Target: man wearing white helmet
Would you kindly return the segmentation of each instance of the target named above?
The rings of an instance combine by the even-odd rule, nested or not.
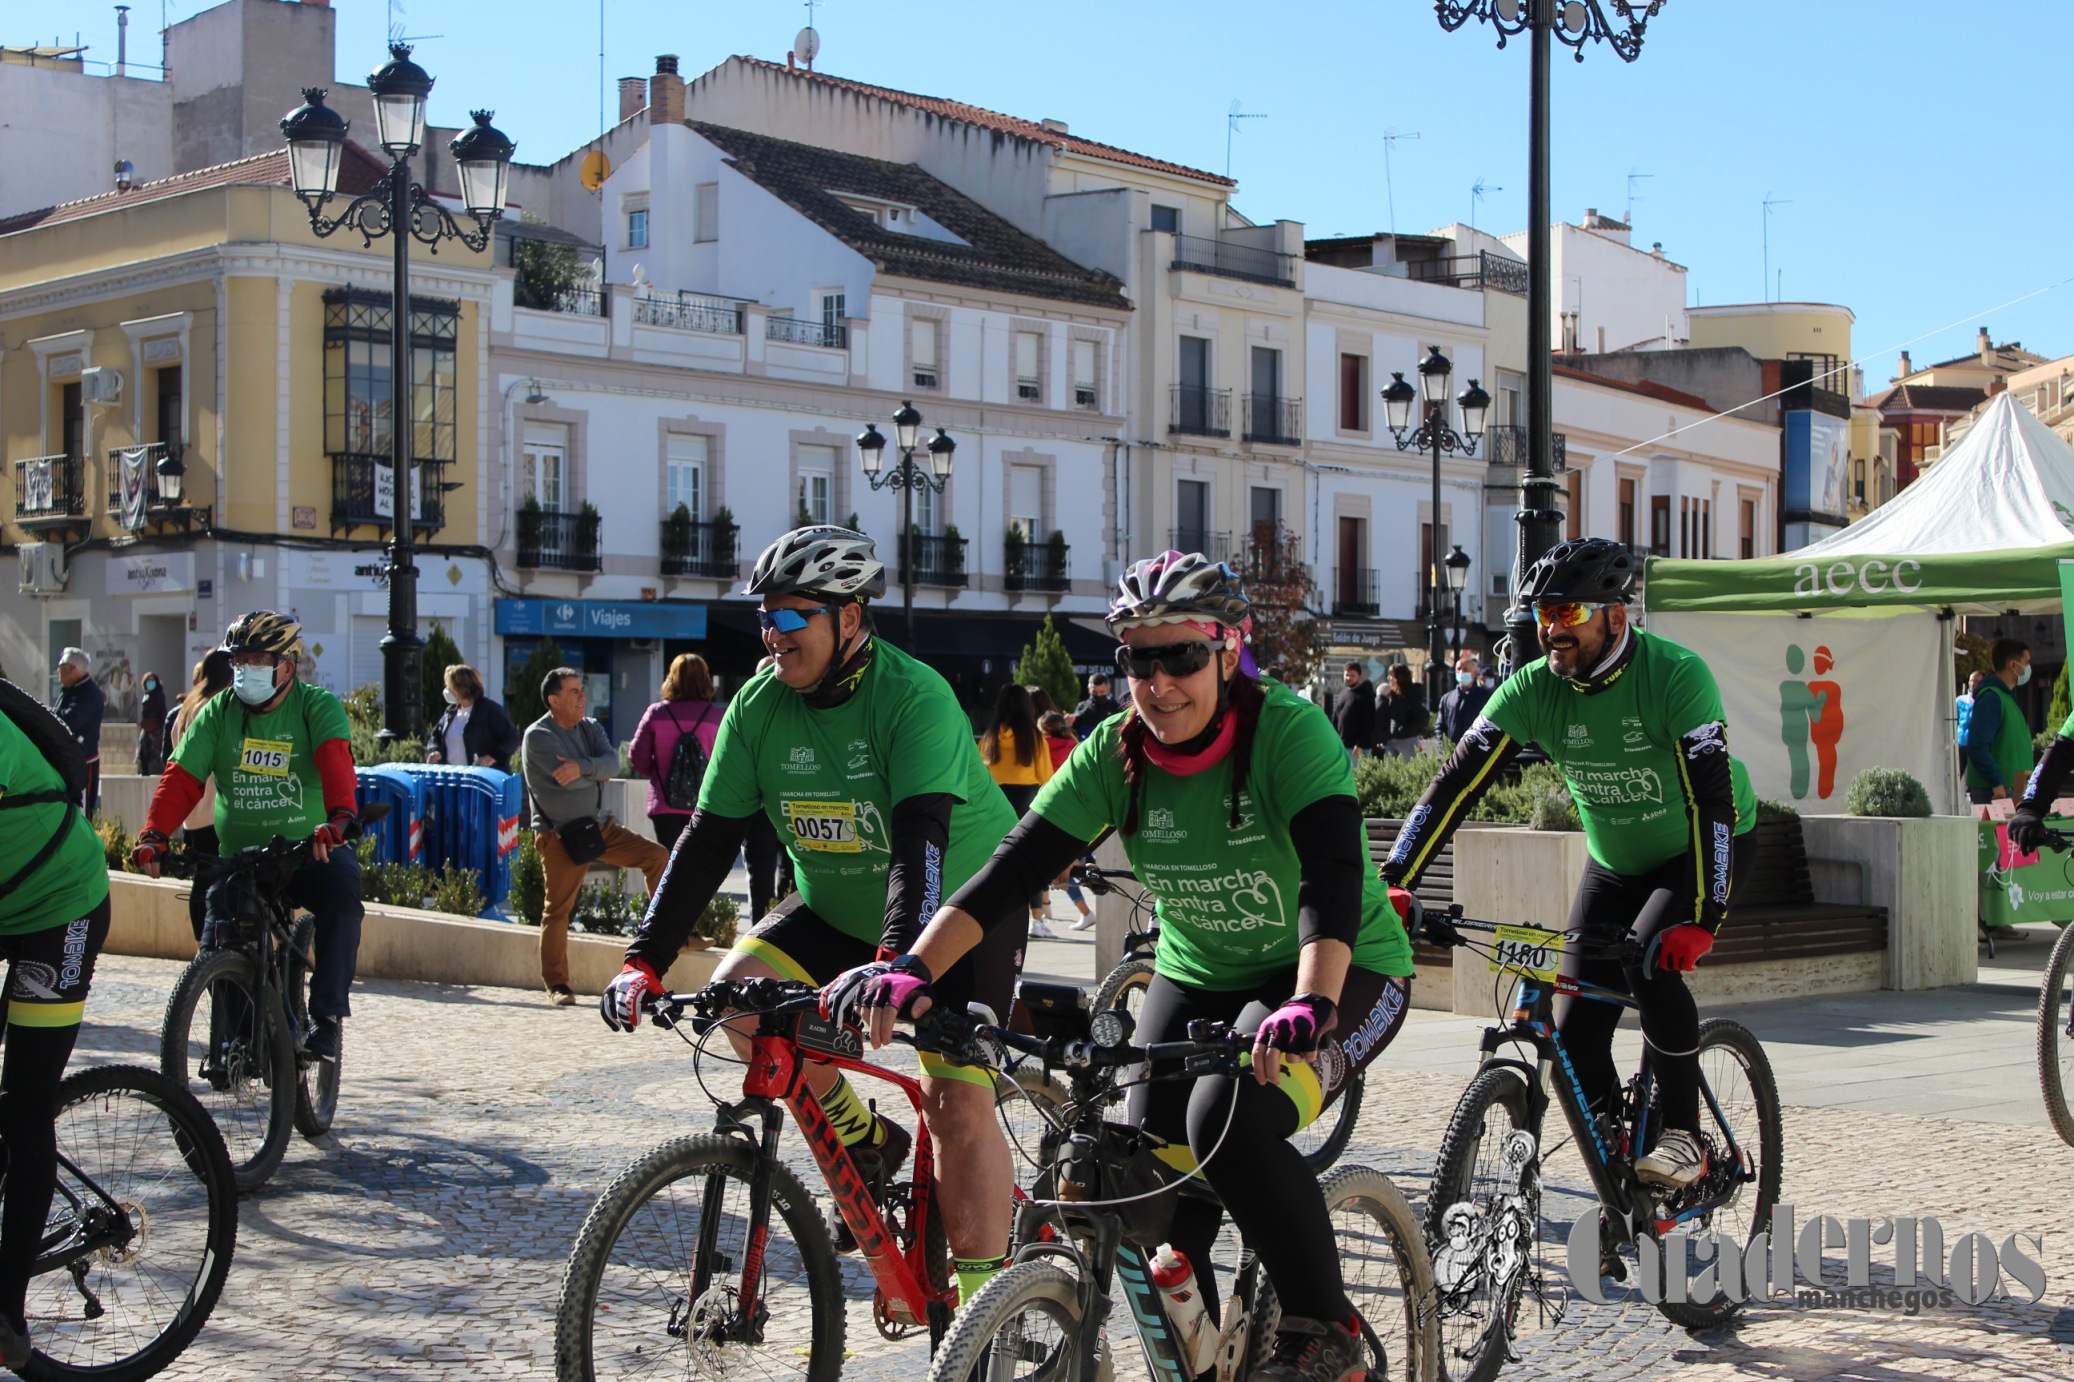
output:
[[[863,602],[883,594],[887,582],[869,537],[825,524],[788,532],[761,555],[744,593],[762,596],[758,618],[773,665],[753,678],[726,708],[692,819],[681,836],[622,972],[601,996],[601,1015],[615,1030],[631,1030],[729,869],[753,816],[767,816],[791,858],[798,889],[742,938],[714,972],[716,981],[776,977],[830,986],[823,1003],[839,1018],[855,989],[910,949],[944,895],[975,873],[1014,824],[1013,813],[979,757],[968,719],[939,673],[877,639]],[[936,1144],[939,1202],[965,1300],[997,1270],[1007,1248],[1013,1167],[995,1119],[991,1074],[923,1056],[924,1115]],[[869,1185],[881,1194],[906,1156],[912,1135],[866,1106],[833,1066],[815,1065],[806,1079]],[[993,944],[938,980],[938,990],[961,1006],[975,1000],[1006,1016],[1024,945],[1023,930],[1004,928]]]

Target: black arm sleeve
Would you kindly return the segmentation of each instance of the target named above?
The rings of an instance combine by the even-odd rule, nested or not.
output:
[[[906,797],[893,806],[891,824],[891,859],[881,947],[889,956],[910,952],[921,932],[941,904],[942,873],[955,797],[943,792]]]
[[[1336,795],[1323,798],[1302,809],[1290,821],[1290,837],[1299,861],[1298,916],[1299,947],[1317,940],[1335,940],[1352,947],[1359,936],[1363,908],[1364,823],[1355,797]]]
[[[1691,823],[1691,851],[1696,880],[1694,921],[1714,935],[1726,917],[1730,896],[1736,815],[1730,755],[1726,743],[1726,725],[1716,720],[1687,732],[1679,741],[1679,764],[1688,803],[1688,816]]]
[[[627,961],[644,960],[659,974],[666,972],[693,933],[697,920],[727,878],[752,818],[724,816],[702,810],[694,812],[679,840],[634,941],[625,952]]]
[[[1087,849],[1089,844],[1032,812],[1026,813],[985,865],[950,900],[950,905],[969,913],[986,931],[1007,920],[1026,917],[1030,897],[1046,886]]]
[[[1389,883],[1411,889],[1457,828],[1520,749],[1516,742],[1493,722],[1480,717],[1468,730],[1408,816],[1380,872]]]
[[[2049,813],[2063,786],[2070,769],[2074,769],[2074,740],[2056,735],[2029,778],[2018,809],[2041,817]]]

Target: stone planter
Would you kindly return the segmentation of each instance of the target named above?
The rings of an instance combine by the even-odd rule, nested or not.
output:
[[[1454,891],[1466,918],[1558,930],[1565,926],[1588,856],[1584,833],[1508,829],[1462,830],[1454,836]],[[1453,1012],[1489,1018],[1496,1015],[1494,1004],[1510,992],[1494,995],[1495,976],[1485,958],[1457,949],[1452,967]]]
[[[1977,829],[1972,819],[1956,816],[1904,818],[1803,815],[1802,823],[1818,901],[1884,906],[1890,921],[1885,986],[1904,991],[1972,983],[1978,978],[1977,923]],[[1836,863],[1856,866],[1838,870]]]

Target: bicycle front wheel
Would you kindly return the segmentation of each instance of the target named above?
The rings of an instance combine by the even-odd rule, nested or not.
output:
[[[1347,1294],[1364,1324],[1371,1382],[1431,1382],[1438,1376],[1438,1336],[1434,1310],[1432,1271],[1419,1221],[1398,1188],[1383,1173],[1362,1166],[1343,1166],[1328,1172],[1320,1183],[1330,1214]]]
[[[32,1382],[90,1378],[110,1382],[131,1382],[158,1374],[195,1338],[219,1299],[236,1243],[237,1189],[221,1136],[199,1103],[161,1073],[137,1066],[100,1066],[75,1072],[60,1083],[56,1131],[59,1160],[58,1189],[46,1222],[44,1245],[28,1288],[26,1314],[36,1352],[21,1373]]]
[[[335,1117],[339,1092],[345,1034],[343,1022],[335,1035],[339,1048],[332,1058],[317,1057],[303,1048],[311,1027],[308,1001],[311,967],[308,960],[314,949],[314,919],[305,916],[296,924],[285,966],[287,979],[285,991],[290,1017],[297,1072],[294,1108],[295,1129],[310,1139],[328,1133]]]
[[[1507,1360],[1537,1237],[1540,1197],[1538,1130],[1523,1072],[1504,1065],[1480,1070],[1460,1097],[1445,1134],[1428,1198],[1425,1233],[1436,1290],[1440,1369],[1455,1382],[1491,1382]]]
[[[1323,1175],[1337,1161],[1351,1141],[1363,1099],[1366,1073],[1363,1069],[1354,1071],[1330,1108],[1316,1121],[1294,1134],[1290,1140],[1301,1152],[1308,1167],[1314,1175]]]
[[[2037,1021],[2037,1048],[2038,1070],[2045,1107],[2052,1127],[2062,1140],[2074,1146],[2074,1107],[2070,1107],[2070,1090],[2074,1090],[2074,1016],[2074,956],[2074,925],[2062,931],[2047,967],[2041,989]]]
[[[557,1382],[607,1382],[611,1379],[751,1377],[834,1382],[842,1366],[845,1328],[841,1273],[824,1219],[798,1178],[782,1164],[769,1167],[772,1211],[765,1243],[750,1243],[751,1181],[761,1157],[760,1148],[738,1138],[708,1134],[666,1142],[624,1170],[597,1200],[580,1231],[563,1277],[555,1344]],[[762,1271],[753,1304],[744,1301],[744,1272],[754,1263]]]
[[[962,1305],[934,1356],[928,1382],[1069,1382],[1082,1325],[1080,1288],[1074,1276],[1052,1261],[1034,1260],[1014,1265],[993,1278],[970,1303]]]
[[[248,956],[232,951],[214,951],[199,956],[185,969],[168,1001],[161,1037],[160,1068],[200,1102],[223,1134],[240,1191],[249,1192],[263,1185],[279,1166],[291,1135],[296,1081],[293,1044],[278,994],[262,1002],[254,968]]]

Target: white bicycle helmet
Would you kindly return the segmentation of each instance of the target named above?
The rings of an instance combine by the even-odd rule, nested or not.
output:
[[[1168,551],[1159,556],[1135,562],[1123,575],[1106,619],[1113,632],[1151,625],[1208,620],[1231,629],[1241,628],[1249,617],[1250,603],[1241,591],[1238,577],[1226,563],[1209,561],[1203,554]]]
[[[815,525],[787,532],[762,552],[743,592],[750,595],[800,595],[867,600],[883,595],[887,586],[883,564],[876,559],[873,539],[857,531],[833,525]]]

